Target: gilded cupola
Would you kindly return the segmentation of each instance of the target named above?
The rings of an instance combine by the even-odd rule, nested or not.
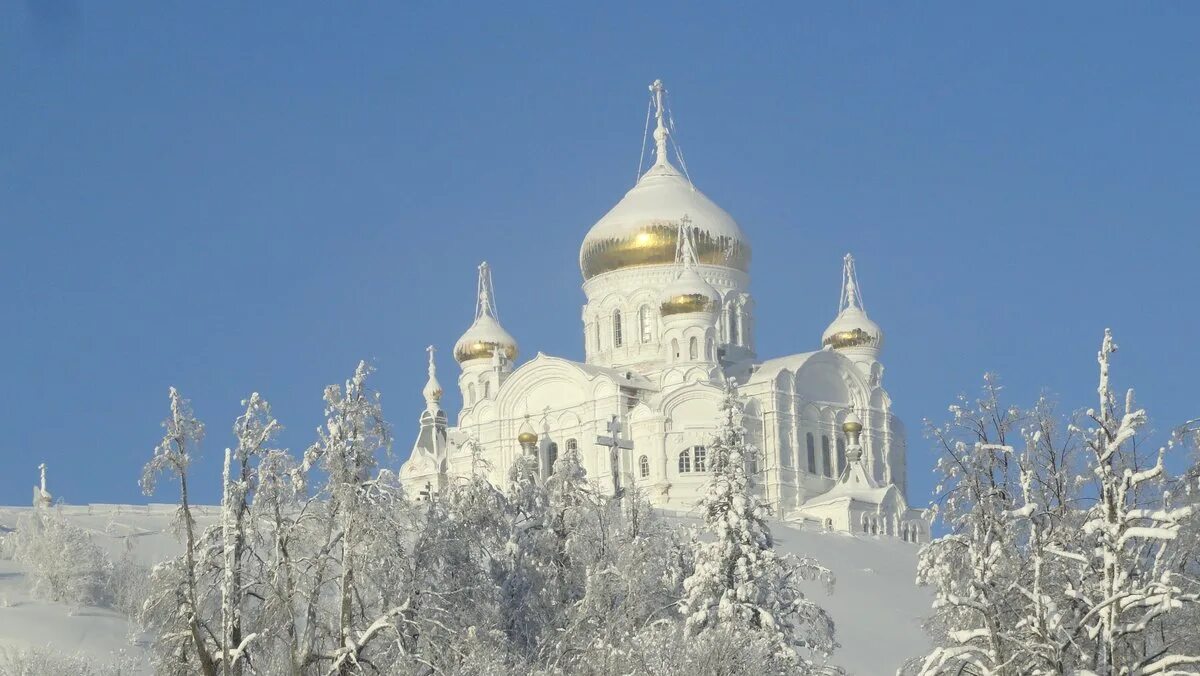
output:
[[[880,327],[868,317],[865,311],[857,281],[854,260],[850,254],[846,254],[844,259],[842,289],[838,315],[822,335],[822,346],[828,349],[865,351],[877,355],[883,344],[883,333]]]
[[[620,201],[591,228],[584,240],[580,253],[580,268],[585,281],[602,274],[636,267],[673,264],[677,247],[677,223],[686,214],[693,218],[695,254],[699,264],[722,266],[748,273],[750,260],[750,247],[739,226],[730,215],[696,188],[686,174],[679,171],[668,159],[668,145],[671,135],[665,114],[665,89],[660,80],[651,85],[657,123],[653,134],[656,148],[655,162]]]
[[[498,354],[510,363],[516,360],[518,353],[517,341],[501,325],[498,319],[494,300],[491,273],[487,262],[482,262],[479,267],[476,314],[474,322],[455,344],[454,357],[460,364],[470,361],[495,358]]]

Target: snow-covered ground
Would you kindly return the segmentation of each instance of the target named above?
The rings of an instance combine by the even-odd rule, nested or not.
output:
[[[913,585],[917,546],[890,538],[821,533],[774,521],[772,525],[780,549],[814,557],[833,570],[838,580],[833,595],[827,596],[815,586],[810,595],[830,611],[837,625],[837,639],[842,646],[835,655],[834,662],[859,676],[880,676],[894,673],[906,658],[923,653],[929,645],[921,629],[921,619],[928,615],[932,596],[929,591]],[[130,623],[116,611],[98,608],[77,608],[31,599],[22,568],[10,560],[0,560],[0,650],[51,644],[56,651],[82,653],[98,661],[110,661],[118,650],[138,655],[141,649],[130,643]],[[151,565],[180,550],[172,528],[174,505],[96,505],[60,507],[71,522],[89,531],[96,542],[116,560],[128,546],[137,560]],[[28,508],[0,507],[0,534],[11,531]],[[200,507],[197,516],[203,526],[215,519],[219,509]]]

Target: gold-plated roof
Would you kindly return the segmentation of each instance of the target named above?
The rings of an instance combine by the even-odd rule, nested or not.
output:
[[[702,312],[711,312],[717,304],[712,299],[704,294],[695,293],[674,296],[662,302],[660,306],[660,313],[664,316],[668,316],[680,314]]]
[[[487,341],[473,341],[459,344],[455,346],[454,357],[460,363],[471,360],[484,358],[491,359],[495,353],[497,349],[502,349],[502,353],[508,361],[515,361],[518,353],[515,344],[503,344]]]
[[[616,236],[595,238],[585,242],[581,256],[581,269],[585,280],[615,270],[648,265],[667,265],[674,262],[677,245],[677,224],[663,221],[643,225],[630,232]],[[694,236],[698,263],[723,266],[749,272],[750,248],[745,242],[727,235],[714,236],[698,227]]]
[[[877,346],[878,341],[878,337],[872,335],[862,328],[854,328],[849,330],[836,332],[826,336],[823,340],[823,345],[832,347],[836,349],[863,346]]]

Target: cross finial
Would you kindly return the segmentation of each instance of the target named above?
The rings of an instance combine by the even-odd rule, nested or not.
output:
[[[427,403],[427,407],[429,411],[433,412],[437,410],[437,406],[443,393],[443,389],[436,377],[436,367],[434,359],[434,354],[436,349],[433,345],[429,345],[426,349],[428,356],[428,368],[427,366],[428,377],[427,382],[422,392]]]
[[[865,310],[862,300],[861,293],[858,287],[854,259],[852,255],[848,253],[844,256],[843,275],[843,283],[842,292],[839,304],[839,313],[850,308]]]
[[[478,267],[477,299],[476,320],[485,315],[498,319],[498,315],[493,297],[492,280],[489,264],[483,260]]]
[[[667,164],[667,143],[669,135],[665,121],[665,106],[664,101],[665,87],[661,79],[656,79],[649,88],[655,98],[656,115],[656,128],[654,132],[654,138],[656,146],[656,165]]]

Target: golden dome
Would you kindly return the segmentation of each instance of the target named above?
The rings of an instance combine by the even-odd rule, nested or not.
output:
[[[518,353],[517,341],[499,323],[491,314],[481,314],[454,346],[454,357],[460,363],[481,359],[491,359],[498,350],[511,362],[516,360]]]
[[[855,434],[861,432],[863,425],[856,419],[848,419],[842,424],[842,430],[847,434]]]
[[[523,446],[533,445],[537,443],[538,439],[538,436],[531,425],[528,419],[526,419],[521,427],[517,437],[518,442]]]
[[[695,221],[694,244],[699,263],[727,267],[749,272],[750,248],[743,233],[732,217],[697,189],[669,163],[663,162],[648,170],[622,200],[594,225],[585,238],[580,253],[580,267],[585,281],[603,273],[627,268],[652,265],[671,265],[675,260],[679,220],[687,214]]]

